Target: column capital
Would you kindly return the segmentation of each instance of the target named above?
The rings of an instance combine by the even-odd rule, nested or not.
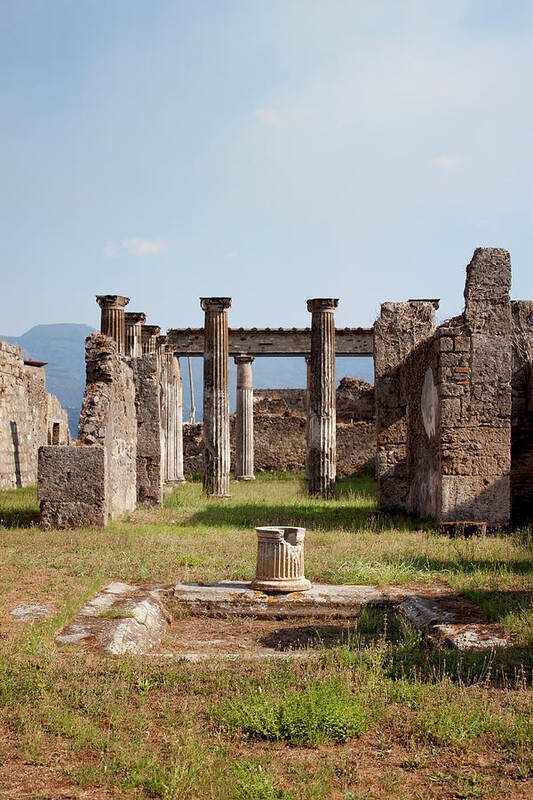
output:
[[[130,325],[139,324],[143,325],[146,321],[146,314],[142,312],[125,312],[125,320],[126,324]]]
[[[232,301],[230,297],[200,297],[200,304],[203,311],[213,310],[217,310],[222,311],[229,309]]]
[[[160,334],[160,326],[154,325],[143,325],[143,335],[148,336],[159,336]]]
[[[337,307],[339,302],[339,298],[316,298],[314,299],[309,299],[307,302],[307,308],[309,312],[334,311]]]
[[[123,308],[130,302],[130,298],[124,296],[114,295],[100,295],[96,296],[96,300],[101,309],[108,308],[113,308],[117,309]]]
[[[254,358],[256,357],[245,354],[239,354],[234,356],[234,362],[236,365],[243,364],[250,364],[256,359]]]

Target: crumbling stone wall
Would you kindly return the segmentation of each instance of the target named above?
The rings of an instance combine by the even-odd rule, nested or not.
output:
[[[373,421],[375,418],[375,397],[374,386],[366,381],[356,377],[344,376],[340,382],[336,392],[336,408],[337,422]]]
[[[306,422],[305,399],[306,393],[304,389],[269,389],[254,391],[254,460],[256,472],[299,472],[305,470],[306,444]],[[337,422],[337,474],[342,477],[364,468],[374,468],[376,448],[375,427],[368,397],[373,395],[373,387],[366,382],[351,378],[343,378],[337,390],[337,397],[341,396],[344,410],[350,422]],[[184,469],[186,476],[201,473],[203,468],[202,423],[193,425],[184,424]],[[230,418],[231,468],[234,473],[235,453],[235,415]]]
[[[32,454],[35,476],[37,472],[37,451],[40,446],[49,445],[65,445],[70,443],[70,436],[67,411],[63,409],[58,398],[54,395],[49,394],[46,390],[46,378],[44,368],[25,363],[24,368],[27,392],[32,441],[36,444]]]
[[[379,496],[382,507],[397,506],[444,521],[472,520],[485,521],[492,526],[508,524],[510,515],[511,370],[512,366],[511,309],[509,295],[511,275],[509,254],[505,250],[494,248],[477,248],[468,267],[465,291],[465,310],[462,315],[442,325],[434,333],[426,326],[425,336],[413,335],[410,326],[413,316],[411,304],[386,304],[376,329],[378,354],[388,351],[399,330],[404,344],[410,343],[404,333],[409,332],[412,344],[401,351],[402,359],[392,363],[389,373],[379,364],[380,384],[375,380],[378,416],[378,467],[381,471]]]
[[[39,449],[39,496],[41,512],[41,526],[47,528],[101,527],[107,524],[109,514],[108,481],[107,468],[108,460],[105,448],[99,445],[73,446],[44,446]]]
[[[288,416],[295,414],[306,417],[306,389],[274,388],[272,389],[254,389],[253,397],[254,407],[254,413],[274,414]]]
[[[62,408],[57,398],[46,392],[45,373],[42,368],[25,364],[21,348],[0,340],[0,490],[33,485],[37,479],[37,453],[40,446],[51,442],[65,444],[70,441],[66,411]]]
[[[72,527],[86,525],[104,525],[109,519],[136,508],[136,450],[137,428],[135,405],[135,391],[132,370],[119,354],[116,343],[111,339],[100,334],[94,334],[86,339],[86,364],[87,380],[79,424],[78,447],[41,447],[39,459],[39,496],[41,507],[41,522],[44,527]]]
[[[132,370],[120,355],[114,341],[100,334],[94,334],[86,339],[86,360],[87,382],[83,400],[79,426],[79,441],[81,445],[101,444],[106,450],[107,485],[106,494],[110,518],[134,509],[136,504],[136,474],[137,426],[135,403],[135,388]]]
[[[435,304],[431,301],[411,301],[402,303],[384,303],[381,307],[381,314],[374,326],[374,360],[377,451],[376,468],[380,506],[385,509],[406,508],[409,490],[409,478],[407,436],[407,390],[403,366],[407,357],[416,346],[431,337],[435,328]]]
[[[531,521],[533,506],[533,301],[511,301],[513,327],[512,334],[513,360],[512,365],[512,414],[511,437],[511,511],[513,519],[519,523]]]
[[[137,446],[136,481],[138,502],[158,505],[162,505],[163,474],[162,455],[161,389],[160,359],[156,351],[131,360],[135,383],[135,399],[137,423]]]

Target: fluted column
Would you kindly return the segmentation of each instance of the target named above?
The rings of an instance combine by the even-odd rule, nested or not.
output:
[[[310,439],[309,432],[310,389],[311,381],[311,358],[310,355],[305,356],[306,368],[306,391],[305,398],[306,420],[306,448],[305,461],[306,477],[308,474],[309,448]]]
[[[254,480],[254,446],[253,423],[253,397],[252,364],[254,357],[247,355],[241,355],[233,357],[237,368],[236,417],[236,451],[235,474],[237,480]]]
[[[126,312],[124,316],[125,320],[125,355],[131,357],[138,357],[142,355],[142,327],[146,320],[146,315],[141,312]]]
[[[252,589],[269,592],[273,591],[280,592],[305,591],[312,586],[304,575],[304,550],[305,528],[295,527],[277,527],[269,526],[256,528],[258,543],[256,576],[251,585]]]
[[[167,435],[167,439],[170,443],[169,447],[168,464],[169,481],[176,483],[185,483],[183,453],[183,414],[182,391],[182,383],[179,360],[172,352],[169,365],[171,379],[168,383],[168,413],[169,425]]]
[[[160,326],[154,325],[142,325],[142,354],[156,352],[158,343],[158,339],[160,332]]]
[[[228,310],[231,305],[231,298],[217,298],[200,298],[201,306],[205,313],[204,342],[203,434],[205,465],[203,483],[205,494],[229,498],[230,462],[229,390],[228,373]]]
[[[309,494],[327,497],[331,495],[336,475],[336,400],[335,377],[335,329],[334,312],[338,305],[338,299],[308,299],[307,307],[312,316],[308,419],[307,474]]]
[[[101,333],[111,338],[116,342],[119,353],[125,354],[125,329],[124,308],[129,302],[129,298],[124,296],[112,295],[105,295],[103,296],[96,296],[96,300],[101,309]]]

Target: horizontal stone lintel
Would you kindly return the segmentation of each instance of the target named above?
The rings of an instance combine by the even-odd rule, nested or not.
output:
[[[309,356],[311,347],[311,328],[277,329],[266,328],[236,329],[229,328],[229,355],[245,354],[253,356],[286,357]],[[345,328],[336,330],[336,356],[350,356],[371,357],[373,353],[373,328]],[[176,354],[182,356],[203,356],[204,348],[204,328],[187,328],[185,329],[169,329],[167,333],[168,344],[172,346]]]

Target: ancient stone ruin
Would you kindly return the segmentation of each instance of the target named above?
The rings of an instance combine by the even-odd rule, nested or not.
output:
[[[227,325],[231,298],[201,298],[205,328],[170,329],[165,336],[140,313],[123,311],[130,300],[117,294],[97,297],[103,313],[101,332],[87,339],[87,380],[77,446],[40,448],[39,488],[44,526],[104,524],[108,518],[132,510],[138,502],[161,504],[164,484],[184,481],[183,424],[179,357],[202,355],[204,360],[204,418],[202,436],[204,490],[209,495],[228,497],[230,489],[232,427],[235,452],[233,467],[236,478],[250,480],[261,463],[262,432],[270,425],[275,438],[283,440],[282,420],[290,419],[306,439],[305,455],[300,444],[299,463],[305,464],[309,494],[330,497],[337,476],[341,429],[365,425],[365,435],[344,438],[345,464],[360,449],[356,464],[369,463],[375,451],[380,508],[404,509],[448,523],[485,522],[490,526],[507,525],[512,516],[529,517],[532,497],[532,389],[533,303],[510,300],[510,257],[504,249],[479,248],[467,269],[464,314],[437,327],[434,321],[438,300],[417,300],[383,304],[380,316],[372,329],[334,327],[337,299],[310,299],[311,329],[232,329]],[[252,361],[261,356],[300,357],[308,361],[308,385],[297,413],[267,415],[254,408]],[[365,396],[356,412],[346,405],[347,382],[335,391],[335,356],[373,356],[375,365],[375,421],[372,412],[372,387],[360,389]],[[233,356],[237,364],[237,412],[233,424],[229,414],[228,357]],[[187,457],[198,428],[186,425]]]
[[[256,576],[250,585],[253,590],[268,592],[297,592],[306,591],[311,588],[311,582],[304,577],[304,550],[305,528],[295,527],[268,526],[256,528],[258,542],[257,547],[257,561]]]
[[[98,301],[102,309],[102,333],[89,336],[86,342],[87,381],[81,412],[77,445],[58,448],[42,447],[39,453],[39,494],[42,524],[46,527],[100,526],[122,514],[135,509],[137,503],[162,504],[163,485],[183,483],[182,418],[182,394],[179,362],[167,345],[166,339],[153,332],[157,326],[150,326],[149,337],[142,335],[144,314],[123,314],[128,298],[120,296],[99,296]]]
[[[531,486],[532,430],[531,375],[533,336],[533,319],[530,302],[510,302],[511,270],[509,252],[499,248],[478,248],[468,266],[465,290],[465,311],[459,316],[435,328],[435,301],[415,300],[404,303],[384,303],[374,329],[374,345],[379,497],[381,508],[402,508],[443,521],[485,521],[491,526],[507,525],[512,516],[524,515],[532,500]]]
[[[253,463],[255,472],[300,472],[306,469],[306,426],[307,402],[305,389],[247,389],[248,397],[252,396],[253,408],[253,419],[248,418],[253,425],[253,434],[248,436],[247,442],[253,443],[253,451],[249,446],[248,455],[248,464]],[[337,476],[346,476],[363,469],[375,470],[376,442],[374,415],[374,388],[370,383],[356,378],[344,377],[337,388],[336,442],[337,446]],[[204,455],[202,423],[183,423],[183,445],[184,473],[186,477],[202,474]],[[242,413],[239,407],[239,388],[237,389],[237,409],[230,417],[230,471],[239,480],[242,467],[236,465],[236,457],[238,433],[237,425]],[[248,475],[253,472],[248,465]],[[238,387],[240,378],[238,373],[237,380]]]
[[[25,360],[20,347],[0,341],[0,490],[29,486],[37,482],[37,455],[39,447],[46,445],[64,445],[70,442],[67,414],[56,397],[46,391],[44,363]]]

